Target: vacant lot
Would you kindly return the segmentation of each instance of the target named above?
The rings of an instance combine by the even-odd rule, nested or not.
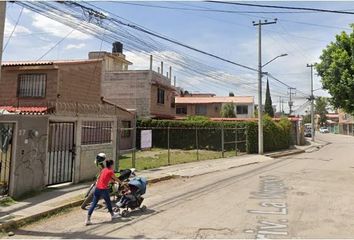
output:
[[[196,161],[212,159],[222,158],[222,153],[218,151],[202,150],[185,150],[170,150],[170,163],[168,160],[168,150],[155,148],[154,149],[136,152],[135,163],[135,168],[141,170],[155,168],[162,166],[170,165],[175,164],[186,163]],[[123,169],[132,167],[132,153],[122,155],[119,162],[120,166],[120,169]],[[231,157],[236,155],[235,151],[224,152],[224,157]]]

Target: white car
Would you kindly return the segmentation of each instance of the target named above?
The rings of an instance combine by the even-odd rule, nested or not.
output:
[[[329,131],[326,127],[322,127],[319,129],[320,133],[329,133]]]

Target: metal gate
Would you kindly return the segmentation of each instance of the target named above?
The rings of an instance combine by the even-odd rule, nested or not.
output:
[[[75,157],[74,129],[74,123],[70,122],[51,122],[49,125],[48,152],[48,164],[49,168],[48,175],[48,185],[50,185],[68,182],[72,182],[73,174],[73,165]]]
[[[0,123],[0,196],[8,194],[10,177],[10,171],[12,155],[12,145],[13,133],[15,124],[13,123]]]

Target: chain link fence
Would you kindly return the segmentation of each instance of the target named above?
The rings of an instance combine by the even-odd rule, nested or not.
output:
[[[192,128],[172,127],[139,127],[137,128],[121,128],[117,130],[121,137],[123,133],[126,135],[132,135],[132,149],[119,150],[119,168],[121,169],[133,167],[141,170],[176,164],[205,160],[214,159],[237,156],[246,153],[246,128],[242,127],[228,128],[206,128],[196,127]]]

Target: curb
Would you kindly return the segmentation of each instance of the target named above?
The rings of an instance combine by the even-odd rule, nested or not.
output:
[[[50,215],[58,213],[63,210],[66,209],[79,206],[82,204],[83,200],[76,200],[71,202],[63,204],[59,206],[52,209],[29,216],[23,217],[16,220],[13,220],[3,223],[0,224],[0,231],[7,231],[11,229],[15,229],[25,225],[28,224],[35,222],[44,217],[50,216]]]
[[[46,211],[42,212],[29,216],[19,218],[15,220],[11,220],[7,222],[1,223],[0,224],[0,232],[5,231],[14,230],[20,227],[37,221],[43,218],[60,212],[63,210],[71,208],[80,206],[82,204],[83,200],[84,199],[79,199],[81,200],[77,200],[66,203]],[[160,182],[165,181],[179,177],[180,176],[174,175],[169,175],[167,176],[166,176],[155,178],[148,180],[148,184],[152,184]]]
[[[296,154],[305,153],[305,150],[299,149],[295,150],[289,151],[278,153],[268,154],[264,155],[272,158],[278,158],[286,156],[294,155]]]

